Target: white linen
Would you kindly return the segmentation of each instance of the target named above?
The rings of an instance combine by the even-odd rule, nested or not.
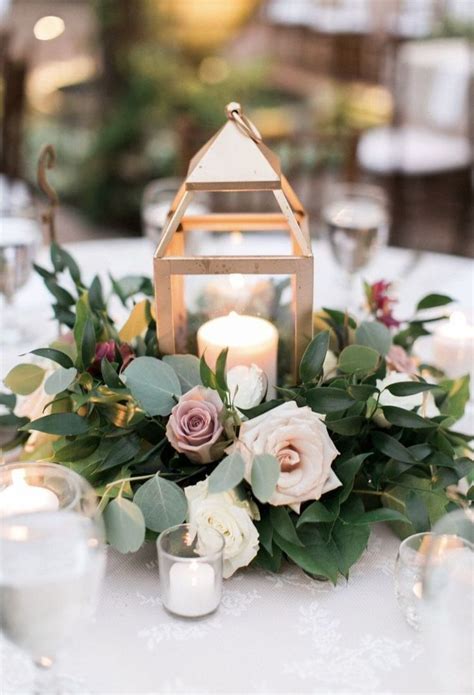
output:
[[[107,574],[97,618],[86,634],[76,638],[59,665],[64,693],[107,695],[154,695],[160,693],[358,693],[436,695],[443,692],[432,658],[421,637],[406,624],[394,598],[393,568],[399,541],[386,526],[376,526],[366,553],[352,571],[348,584],[341,579],[336,587],[310,579],[300,569],[288,565],[280,576],[255,569],[244,570],[225,582],[223,603],[214,615],[195,621],[174,618],[165,612],[160,601],[155,545],[148,545],[135,555],[123,556],[110,549]],[[427,253],[421,255],[415,273],[407,270],[415,259],[411,251],[390,248],[382,251],[376,263],[363,275],[371,280],[383,278],[396,279],[401,299],[396,314],[407,316],[421,295],[432,291],[445,292],[459,298],[462,308],[469,310],[472,300],[472,260]],[[116,278],[125,274],[152,273],[152,247],[143,238],[79,243],[69,246],[89,281],[97,271],[105,281],[109,269]],[[48,337],[54,338],[55,323],[49,321],[51,310],[42,281],[35,277],[18,295],[18,307],[23,319],[34,322],[43,336],[24,350],[45,345]],[[342,306],[344,294],[338,271],[324,242],[315,242],[316,305]],[[30,695],[33,669],[16,649],[3,643],[2,695]],[[3,359],[2,374],[18,360],[11,351]],[[272,253],[279,253],[278,243],[269,240]],[[39,261],[46,263],[46,250]]]

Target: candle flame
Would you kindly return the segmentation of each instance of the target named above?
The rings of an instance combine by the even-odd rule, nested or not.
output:
[[[21,468],[22,469],[16,469],[12,470],[11,475],[12,484],[25,484],[26,482],[26,473],[25,469]]]
[[[242,289],[245,285],[245,279],[243,275],[241,274],[230,274],[229,277],[229,282],[233,290],[238,290]]]
[[[242,244],[243,238],[243,234],[239,231],[235,231],[230,234],[230,236],[231,244],[235,246]]]
[[[450,325],[456,328],[462,328],[466,326],[467,322],[466,315],[461,311],[457,310],[452,312],[449,319]]]

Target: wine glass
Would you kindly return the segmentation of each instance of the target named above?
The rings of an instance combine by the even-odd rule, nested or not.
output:
[[[431,542],[432,534],[427,532],[412,535],[403,540],[400,545],[396,560],[394,577],[395,585],[395,594],[402,612],[409,625],[418,630],[420,619],[419,613],[422,589],[423,574],[428,550]]]
[[[326,196],[322,214],[330,246],[335,260],[344,269],[346,276],[346,303],[349,308],[358,309],[356,293],[356,280],[360,271],[366,267],[376,254],[379,248],[387,244],[389,233],[389,218],[386,197],[380,188],[364,184],[340,184],[332,187],[330,194]]]
[[[472,693],[474,682],[472,659],[474,641],[474,510],[464,509],[447,514],[433,528],[433,539],[426,559],[423,582],[423,597],[421,619],[427,647],[431,653],[433,668],[433,678],[443,693]]]
[[[18,321],[18,314],[14,305],[14,299],[16,291],[25,285],[31,274],[34,260],[42,239],[39,222],[31,215],[16,213],[12,210],[10,214],[2,210],[0,217],[0,293],[3,298],[1,334],[0,341],[5,345],[14,346],[29,338],[28,329]]]
[[[30,657],[35,666],[36,679],[35,692],[51,695],[60,691],[53,667],[59,650],[67,639],[84,625],[93,613],[105,567],[104,529],[102,520],[97,514],[94,492],[85,480],[74,472],[54,464],[14,464],[0,469],[0,497],[7,494],[8,505],[3,505],[0,528],[0,622],[3,635]],[[17,492],[22,493],[24,509],[12,503]],[[28,511],[27,505],[38,511]]]
[[[182,183],[179,178],[170,177],[151,181],[145,188],[143,195],[141,207],[142,226],[144,235],[156,246],[160,239],[162,230],[164,225],[171,205]],[[200,192],[196,198],[190,203],[185,214],[192,215],[200,215],[209,212],[210,207],[209,202],[209,196],[205,193]]]

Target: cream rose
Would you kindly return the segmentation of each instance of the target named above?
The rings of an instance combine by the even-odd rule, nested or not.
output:
[[[243,423],[240,429],[239,437],[232,447],[243,456],[246,466],[245,478],[250,482],[252,462],[254,455],[266,453],[274,455],[280,463],[280,474],[275,491],[269,503],[276,506],[287,505],[299,513],[301,504],[306,501],[319,499],[321,495],[342,485],[330,466],[339,453],[333,443],[321,418],[308,407],[298,407],[294,401],[289,401],[253,419]]]
[[[227,373],[226,378],[232,401],[236,408],[249,409],[261,403],[265,395],[267,388],[267,378],[263,370],[253,363],[251,366],[239,365],[232,368]]]
[[[236,492],[232,490],[215,494],[209,494],[207,481],[201,481],[195,485],[185,488],[185,493],[188,503],[188,521],[205,535],[206,528],[211,527],[220,532],[225,540],[223,577],[228,579],[236,570],[249,564],[257,554],[259,545],[259,537],[258,532],[252,521],[252,510],[248,500],[240,500]]]
[[[395,396],[385,389],[392,384],[410,381],[414,381],[412,375],[402,372],[391,372],[382,380],[377,380],[376,385],[381,392],[379,399],[379,406],[394,406],[408,410],[412,410],[421,406],[423,402],[423,393],[420,393],[407,396]]]

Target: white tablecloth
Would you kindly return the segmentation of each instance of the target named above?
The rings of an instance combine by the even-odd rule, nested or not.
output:
[[[255,569],[244,570],[225,582],[223,603],[213,616],[195,621],[173,618],[164,611],[160,601],[155,546],[149,545],[131,557],[109,551],[108,569],[97,617],[87,632],[73,641],[59,665],[65,692],[94,693],[99,695],[177,693],[322,693],[433,694],[445,692],[431,655],[424,645],[423,638],[406,624],[394,598],[393,571],[398,541],[387,527],[379,526],[373,532],[367,552],[353,569],[348,584],[341,579],[336,587],[310,579],[300,569],[288,565],[283,574],[275,575]],[[401,317],[411,310],[421,294],[431,291],[445,292],[458,298],[466,310],[472,302],[472,264],[471,260],[423,253],[415,273],[406,272],[411,260],[410,252],[389,248],[382,252],[377,263],[365,274],[370,280],[382,277],[398,280]],[[98,271],[105,278],[109,269],[117,277],[129,273],[151,273],[152,248],[145,240],[119,240],[110,242],[87,242],[69,247],[89,278]],[[316,243],[316,304],[336,306],[343,296],[336,269],[324,243]],[[31,666],[15,648],[3,645],[2,695],[25,695],[31,692]],[[46,322],[51,313],[41,282],[34,278],[18,299],[23,317],[53,335],[54,327]],[[13,352],[4,357],[3,373],[14,361]],[[45,344],[40,339],[33,347]],[[446,670],[450,664],[439,664]]]

